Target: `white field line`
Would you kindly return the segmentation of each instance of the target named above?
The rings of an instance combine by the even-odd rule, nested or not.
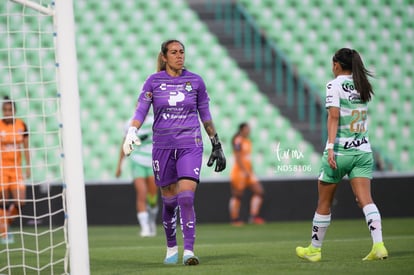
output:
[[[267,246],[271,245],[284,244],[292,243],[296,244],[304,240],[293,240],[289,241],[283,240],[285,241],[280,241],[268,242],[270,241],[262,242],[244,242],[228,243],[224,246],[231,246],[250,245],[253,243],[256,245],[262,245]],[[164,243],[160,243],[160,245],[154,246],[143,246],[139,245],[135,246],[122,246],[112,247],[109,249],[133,250],[145,248],[146,249],[157,249],[166,247]],[[371,240],[369,236],[362,238],[355,238],[333,239],[327,239],[324,241],[325,243],[330,242],[350,242],[363,241],[367,241]],[[414,235],[410,235],[404,236],[396,235],[398,236],[384,236],[384,241],[391,240],[399,240],[403,239],[405,240],[410,239],[414,239]],[[221,246],[220,244],[197,244],[196,247],[210,247]],[[90,250],[108,250],[108,247],[102,247],[96,248],[90,247]]]

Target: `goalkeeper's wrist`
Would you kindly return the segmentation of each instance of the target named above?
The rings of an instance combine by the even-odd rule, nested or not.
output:
[[[217,132],[213,137],[210,137],[210,140],[213,147],[213,149],[217,149],[221,148],[221,143],[219,139]]]

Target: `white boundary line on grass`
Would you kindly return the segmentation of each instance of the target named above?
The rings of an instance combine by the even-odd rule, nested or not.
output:
[[[154,249],[165,248],[165,244],[161,244],[158,246],[144,246],[140,245],[132,246],[122,246],[112,247],[112,249],[133,250],[144,248],[147,249]],[[368,237],[364,238],[356,238],[334,239],[327,239],[323,242],[347,242],[352,241],[350,242],[361,241],[368,241],[372,240]],[[256,246],[257,244],[262,245],[276,244],[285,243],[298,243],[304,240],[295,240],[289,241],[283,240],[285,241],[265,242],[253,242]],[[412,239],[414,239],[414,235],[407,236],[386,236],[384,239],[385,243],[388,240]],[[233,243],[229,243],[225,246],[234,246],[241,245],[252,244],[252,242],[237,242]],[[197,244],[197,247],[213,247],[217,246],[217,244]],[[100,247],[98,248],[91,248],[90,250],[96,251],[97,250],[108,250],[108,247]]]

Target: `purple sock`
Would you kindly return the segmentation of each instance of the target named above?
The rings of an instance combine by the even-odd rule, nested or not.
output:
[[[193,248],[195,240],[195,234],[196,220],[194,208],[194,192],[190,191],[185,191],[178,194],[178,199],[177,199],[180,211],[180,219],[184,242],[184,250],[188,250],[193,251]]]
[[[178,203],[177,202],[177,196],[173,196],[175,197],[162,197],[163,204],[162,215],[163,225],[165,232],[167,241],[167,245],[168,247],[172,247],[177,246],[176,235],[177,210]]]

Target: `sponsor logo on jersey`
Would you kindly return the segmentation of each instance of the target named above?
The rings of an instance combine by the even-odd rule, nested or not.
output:
[[[168,112],[180,112],[184,110],[184,108],[182,107],[167,107],[166,110]]]
[[[199,173],[200,169],[198,167],[194,169],[194,173],[197,175],[199,175]]]
[[[187,115],[181,115],[175,114],[163,113],[162,116],[164,120],[171,119],[186,119],[187,117]]]
[[[342,84],[342,89],[346,92],[350,93],[355,90],[355,89],[354,85],[352,81],[344,81]]]
[[[354,92],[352,93],[351,93],[349,97],[348,98],[348,99],[351,103],[356,104],[362,103],[361,98],[359,93],[355,92]]]
[[[368,143],[368,141],[366,137],[361,138],[363,139],[355,139],[350,142],[349,141],[345,142],[344,147],[344,149],[347,149],[356,148],[364,144]]]
[[[185,90],[190,91],[192,90],[192,87],[190,82],[186,82],[185,84],[170,84],[164,83],[160,84],[159,89],[163,91],[168,90],[166,89],[173,90],[183,90],[181,89],[185,88]]]
[[[171,91],[170,94],[170,98],[169,96],[168,102],[170,106],[176,106],[177,104],[177,102],[180,102],[184,101],[185,97],[184,93],[183,93],[179,91]]]
[[[326,98],[326,104],[329,104],[333,102],[332,99],[333,101],[333,96],[331,95],[327,95]]]

